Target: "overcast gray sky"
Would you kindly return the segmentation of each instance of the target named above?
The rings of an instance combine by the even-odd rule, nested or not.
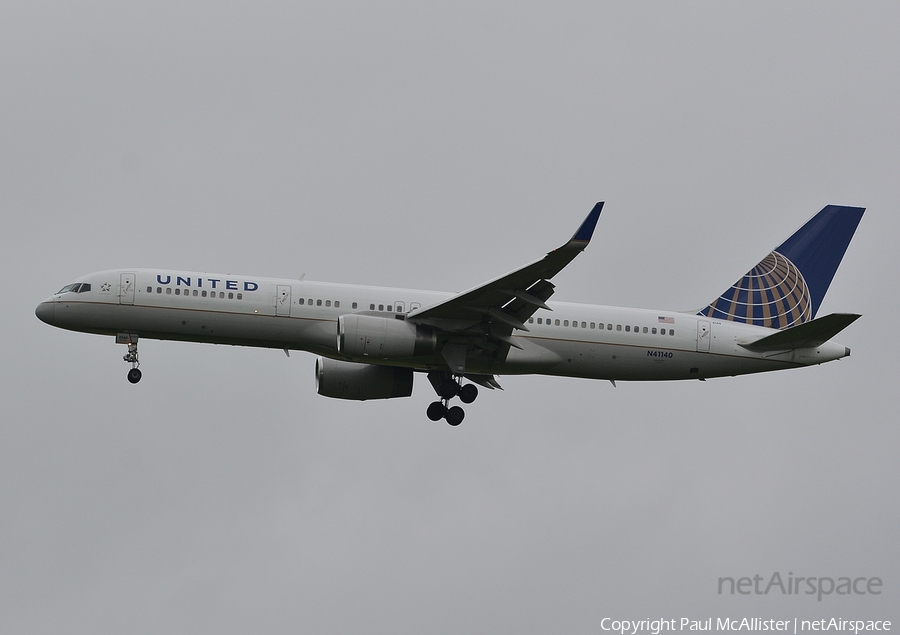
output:
[[[0,350],[0,633],[161,633],[597,633],[602,618],[717,617],[900,619],[897,381],[897,181],[900,170],[900,7],[895,3],[453,3],[180,3],[20,3],[0,9],[0,263],[4,275]],[[124,348],[105,338],[52,329],[32,314],[38,302],[79,275],[108,268],[157,267],[459,291],[523,265],[566,241],[597,200],[607,201],[591,246],[556,278],[558,300],[676,309],[703,307],[823,206],[832,202],[869,208],[820,311],[864,314],[837,339],[854,350],[852,357],[817,368],[700,383],[621,384],[545,377],[501,377],[505,392],[482,394],[458,429],[424,418],[434,393],[420,377],[411,399],[359,404],[316,396],[311,354],[142,340],[142,383],[127,384]],[[717,578],[774,573],[881,578],[881,596],[718,596]]]

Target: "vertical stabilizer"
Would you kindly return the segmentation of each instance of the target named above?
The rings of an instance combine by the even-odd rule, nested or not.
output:
[[[814,318],[864,212],[864,208],[828,205],[708,306],[698,313],[709,317],[781,329],[804,323]]]

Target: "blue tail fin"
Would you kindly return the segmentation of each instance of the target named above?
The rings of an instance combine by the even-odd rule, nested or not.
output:
[[[709,317],[781,329],[804,323],[814,318],[862,216],[865,208],[828,205],[712,303],[697,314]]]

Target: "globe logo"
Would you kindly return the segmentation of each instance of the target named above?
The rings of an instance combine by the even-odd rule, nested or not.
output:
[[[788,259],[774,250],[755,267],[699,314],[709,317],[779,329],[788,328],[811,320],[811,299],[809,290],[799,269]]]

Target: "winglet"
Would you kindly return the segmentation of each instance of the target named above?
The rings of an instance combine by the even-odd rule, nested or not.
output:
[[[604,202],[598,202],[586,218],[568,244],[579,243],[582,248],[590,241],[600,215]]]

